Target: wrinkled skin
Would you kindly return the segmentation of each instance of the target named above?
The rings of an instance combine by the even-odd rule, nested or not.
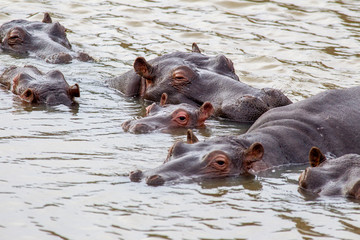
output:
[[[129,178],[133,181],[139,181],[144,178],[149,185],[161,185],[168,181],[185,177],[198,178],[211,178],[254,174],[277,166],[293,164],[305,164],[308,157],[308,149],[315,145],[327,152],[339,156],[351,153],[360,154],[360,145],[355,143],[360,142],[360,126],[359,122],[360,110],[360,86],[343,90],[330,90],[307,99],[290,105],[269,110],[256,121],[245,134],[238,136],[219,137],[192,144],[187,144],[180,142],[176,143],[170,150],[165,163],[157,168],[143,172],[138,170],[131,173]]]
[[[194,44],[192,53],[179,52],[167,54],[148,61],[141,57],[137,58],[134,63],[134,69],[120,76],[108,81],[109,86],[119,90],[127,96],[138,97],[154,101],[158,101],[162,93],[166,93],[169,97],[168,102],[171,104],[188,103],[194,106],[199,106],[207,101],[212,103],[214,107],[214,116],[241,122],[252,122],[269,109],[276,107],[290,104],[291,102],[281,91],[274,89],[257,89],[239,81],[238,77],[236,76],[232,61],[222,55],[211,57],[201,54],[196,44]]]
[[[205,127],[205,120],[210,117],[213,112],[213,108],[210,102],[206,102],[199,108],[185,103],[176,105],[170,104],[166,104],[167,98],[167,94],[164,93],[162,96],[159,104],[154,103],[146,108],[146,117],[140,119],[128,120],[122,124],[124,131],[128,131],[132,133],[146,133],[158,130],[163,132],[167,132],[176,129],[183,128],[187,129],[192,128],[201,128]]]
[[[3,24],[0,28],[0,46],[3,52],[18,56],[35,56],[41,58],[50,63],[68,63],[72,61],[72,59],[77,59],[81,61],[89,61],[93,60],[87,53],[77,53],[71,50],[71,45],[66,36],[66,29],[59,22],[53,23],[49,13],[45,13],[44,18],[42,22],[34,21],[33,22],[25,20],[14,20]]]
[[[338,158],[328,159],[321,153],[320,149],[313,147],[309,154],[310,163],[312,167],[308,167],[299,177],[299,185],[301,192],[317,196],[321,195],[326,196],[345,196],[351,198],[360,199],[360,155],[354,154],[347,154]]]
[[[69,106],[76,104],[73,98],[81,96],[78,84],[71,86],[67,83],[63,75],[60,71],[54,70],[44,74],[35,67],[31,66],[20,67],[12,66],[4,71],[4,72],[0,77],[0,83],[15,94],[19,96],[22,101],[33,104],[41,104],[54,105],[63,104]]]

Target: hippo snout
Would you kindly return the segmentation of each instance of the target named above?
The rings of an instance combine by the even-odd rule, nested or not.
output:
[[[165,180],[159,175],[153,175],[149,177],[148,177],[146,181],[147,184],[151,186],[159,186],[164,184],[165,182]]]
[[[137,123],[132,120],[128,120],[122,124],[122,127],[124,131],[128,131],[132,133],[138,134],[142,133],[146,133],[152,130],[155,130],[152,127],[146,124],[142,123]]]
[[[124,122],[123,121],[122,125],[121,125],[124,131],[129,131],[131,120],[128,120]]]

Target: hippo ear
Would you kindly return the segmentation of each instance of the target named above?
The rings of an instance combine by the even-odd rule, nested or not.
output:
[[[358,180],[353,186],[346,194],[349,198],[350,197],[360,200],[360,180]]]
[[[164,92],[161,96],[160,102],[160,106],[162,106],[166,105],[167,99],[168,99],[168,95],[165,93]]]
[[[26,102],[31,103],[36,102],[36,99],[34,91],[30,88],[29,88],[25,90],[20,96],[21,99]]]
[[[75,84],[71,86],[70,87],[68,91],[68,92],[71,97],[80,97],[80,93],[79,86],[78,84]]]
[[[209,102],[204,102],[202,106],[200,107],[199,112],[199,117],[198,122],[201,124],[213,114],[214,110],[213,105]]]
[[[44,23],[52,23],[52,20],[49,14],[50,13],[44,13],[44,17],[42,21]]]
[[[326,160],[326,158],[320,150],[320,149],[316,147],[312,147],[309,153],[309,160],[310,164],[312,167],[316,167]]]
[[[201,53],[201,52],[197,44],[194,42],[192,45],[192,52]]]
[[[256,162],[261,160],[264,154],[264,148],[261,143],[255,142],[250,147],[245,150],[244,155],[243,164],[243,168],[247,173],[250,168],[251,168],[252,163]]]
[[[145,79],[152,80],[153,78],[153,67],[142,57],[137,57],[135,61],[133,66],[136,73],[141,76],[145,78]]]
[[[191,129],[188,129],[187,132],[187,142],[188,144],[192,144],[195,143],[199,141],[197,137],[195,135]]]

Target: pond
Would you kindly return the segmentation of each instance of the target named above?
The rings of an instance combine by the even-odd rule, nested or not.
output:
[[[9,91],[0,89],[0,201],[0,234],[2,239],[265,239],[360,239],[360,206],[358,202],[340,197],[325,197],[310,199],[299,193],[297,183],[299,175],[305,167],[277,168],[260,174],[253,179],[232,178],[208,181],[170,183],[160,187],[149,187],[144,182],[136,183],[130,182],[128,175],[131,170],[155,168],[164,161],[169,147],[176,141],[185,139],[184,133],[172,134],[165,133],[135,134],[123,132],[121,122],[143,115],[148,102],[125,97],[120,93],[106,86],[105,80],[119,75],[131,69],[135,57],[142,56],[148,59],[176,51],[190,51],[192,42],[196,42],[205,55],[223,54],[234,62],[236,72],[242,81],[257,88],[270,87],[281,89],[292,101],[296,102],[326,90],[357,86],[360,82],[360,4],[354,0],[268,0],[228,1],[212,0],[134,1],[65,0],[61,1],[39,0],[2,0],[0,6],[0,24],[15,19],[41,20],[44,12],[49,12],[54,21],[58,21],[68,29],[67,35],[75,50],[83,50],[95,58],[95,62],[82,62],[74,60],[71,64],[54,65],[35,58],[21,58],[0,54],[0,69],[13,65],[22,66],[30,63],[45,72],[55,69],[62,71],[69,84],[79,83],[81,91],[78,108],[72,109],[62,105],[54,107],[26,106]],[[216,136],[244,134],[248,126],[212,119],[207,122],[207,130],[194,130],[201,141]]]

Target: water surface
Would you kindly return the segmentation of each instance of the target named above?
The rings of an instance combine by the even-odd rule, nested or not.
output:
[[[184,135],[159,133],[140,135],[125,133],[121,128],[121,122],[141,115],[148,103],[140,100],[125,98],[118,92],[106,87],[104,80],[130,70],[137,55],[148,59],[175,51],[190,51],[192,42],[197,42],[203,53],[210,55],[223,54],[232,59],[237,73],[243,82],[258,88],[271,87],[280,89],[294,101],[298,101],[328,89],[358,86],[360,81],[360,4],[356,1],[325,0],[221,1],[216,0],[206,1],[179,0],[169,1],[128,1],[68,0],[62,1],[2,0],[0,4],[0,24],[15,19],[41,20],[44,12],[49,12],[54,21],[58,21],[68,29],[68,37],[75,50],[84,50],[97,59],[95,63],[74,62],[68,65],[52,65],[38,59],[19,59],[0,53],[0,70],[13,64],[20,66],[31,64],[46,72],[53,69],[62,70],[69,84],[80,83],[81,93],[77,110],[61,106],[49,108],[25,106],[12,93],[1,89],[0,94],[0,214],[0,239],[265,239],[324,239],[360,239],[360,206],[358,202],[339,197],[310,199],[298,193],[297,179],[304,167],[276,169],[262,174],[253,179],[230,179],[170,184],[160,187],[150,187],[143,183],[131,183],[127,176],[131,170],[152,168],[161,164],[167,154],[167,150],[175,141],[185,139]],[[224,121],[210,120],[206,131],[195,131],[201,141],[216,136],[244,133],[246,126]]]

